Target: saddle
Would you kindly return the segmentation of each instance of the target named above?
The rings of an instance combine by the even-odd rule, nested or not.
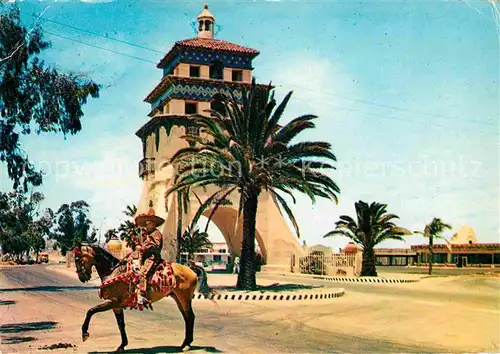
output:
[[[126,282],[129,286],[128,296],[126,297],[125,306],[131,309],[139,309],[139,305],[137,303],[137,296],[139,280],[139,273],[140,267],[137,266],[137,260],[131,257],[127,261],[126,271],[120,273],[102,282],[99,289],[99,297],[102,298],[102,291],[104,288],[119,282]],[[148,279],[148,287],[159,292],[168,292],[178,287],[177,284],[171,263],[163,260],[157,264]]]

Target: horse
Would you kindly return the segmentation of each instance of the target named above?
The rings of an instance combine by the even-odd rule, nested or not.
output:
[[[75,263],[79,280],[84,283],[90,280],[92,275],[92,266],[94,266],[101,280],[101,284],[99,296],[106,301],[88,310],[82,328],[82,340],[86,341],[89,337],[88,330],[91,318],[95,314],[112,309],[115,315],[121,336],[121,343],[116,351],[124,351],[128,343],[125,327],[124,309],[129,308],[131,295],[129,282],[124,280],[120,281],[119,276],[124,274],[127,270],[127,259],[119,260],[99,246],[93,245],[81,244],[74,249]],[[185,321],[185,338],[180,347],[181,351],[189,350],[193,339],[195,315],[192,308],[192,299],[198,283],[199,291],[207,298],[215,292],[208,287],[206,273],[203,268],[193,264],[190,267],[176,263],[170,263],[172,274],[175,279],[172,279],[175,285],[167,288],[156,285],[148,286],[147,298],[153,303],[165,297],[170,296],[174,299]]]

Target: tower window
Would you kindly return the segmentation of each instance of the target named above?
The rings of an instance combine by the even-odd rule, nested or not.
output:
[[[192,66],[191,64],[190,69],[190,77],[200,77],[200,67],[198,66]]]
[[[213,79],[222,80],[223,78],[223,65],[221,61],[217,60],[213,62],[213,63],[210,67],[210,78]]]
[[[205,21],[202,20],[200,21],[199,22],[199,26],[198,30],[201,31],[203,30],[203,22]]]
[[[243,81],[243,74],[242,70],[233,70],[232,73],[232,81],[236,81],[239,82]]]
[[[197,103],[187,102],[185,104],[185,114],[196,114],[197,112]]]
[[[205,20],[205,31],[211,31],[211,21],[207,20]]]

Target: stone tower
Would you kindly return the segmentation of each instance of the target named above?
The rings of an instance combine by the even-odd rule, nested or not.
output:
[[[215,108],[212,98],[217,93],[232,94],[238,99],[242,97],[242,87],[250,88],[252,79],[252,60],[259,54],[257,50],[214,38],[215,18],[205,3],[203,11],[197,16],[197,37],[176,42],[170,50],[156,66],[163,71],[163,77],[156,87],[146,96],[145,101],[151,105],[148,121],[135,134],[142,140],[143,158],[139,163],[139,176],[143,181],[143,188],[138,207],[138,213],[147,211],[149,201],[152,200],[157,215],[164,218],[166,222],[161,228],[164,238],[163,257],[168,260],[175,261],[176,251],[177,217],[176,197],[172,196],[165,200],[165,191],[170,187],[174,169],[169,163],[172,156],[180,149],[189,145],[184,136],[197,136],[199,132],[195,126],[183,126],[180,119],[196,113],[203,114],[205,110]],[[269,269],[286,270],[290,268],[290,255],[302,256],[304,252],[297,239],[290,231],[280,211],[272,197],[265,192],[260,197],[257,224],[257,241]],[[212,219],[224,236],[232,255],[239,254],[241,247],[241,218],[237,222],[237,207],[239,203],[239,193],[228,197],[232,204],[220,207]],[[183,229],[187,227],[199,204],[198,200],[193,197],[191,204],[191,210],[183,220]],[[216,190],[209,188],[205,191],[196,191],[202,200],[208,198]]]

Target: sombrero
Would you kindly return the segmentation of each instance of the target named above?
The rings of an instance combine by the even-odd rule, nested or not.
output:
[[[155,211],[151,206],[149,210],[147,213],[145,213],[141,214],[136,217],[135,220],[136,225],[140,227],[145,227],[146,221],[150,220],[151,221],[155,224],[155,228],[163,224],[165,220],[162,218],[155,215]]]

